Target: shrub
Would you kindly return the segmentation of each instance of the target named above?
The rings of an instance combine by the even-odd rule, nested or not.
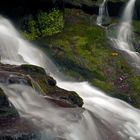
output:
[[[61,32],[61,30],[62,30],[64,26],[64,22],[63,15],[59,10],[55,10],[55,8],[53,11],[48,14],[49,13],[44,12],[40,12],[37,17],[38,19],[38,25],[42,36],[50,36],[57,33]]]
[[[22,25],[20,25],[23,32],[23,34],[26,38],[30,40],[34,40],[41,36],[51,36],[58,33],[63,29],[64,25],[64,20],[62,12],[58,11],[60,10],[53,9],[52,11],[48,13],[46,12],[39,12],[36,17],[34,17],[31,15],[30,15],[27,17],[22,19],[21,23],[20,24]]]
[[[38,38],[38,37],[40,33],[38,29],[38,27],[37,23],[34,19],[33,16],[29,15],[31,16],[28,16],[27,20],[25,17],[23,24],[22,22],[23,25],[22,28],[24,31],[23,30],[23,34],[27,39],[31,40],[35,40],[34,39]]]

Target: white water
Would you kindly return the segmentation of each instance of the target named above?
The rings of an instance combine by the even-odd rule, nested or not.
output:
[[[68,90],[72,90],[77,92],[84,100],[84,106],[86,110],[83,114],[82,119],[77,122],[73,123],[75,116],[71,121],[72,115],[68,108],[67,113],[63,110],[56,109],[39,96],[37,93],[28,87],[21,86],[17,85],[10,85],[6,87],[3,87],[12,103],[13,103],[21,115],[31,120],[36,124],[40,126],[44,131],[44,136],[43,140],[53,140],[53,134],[67,138],[69,140],[132,140],[140,140],[140,111],[136,109],[124,102],[120,100],[107,96],[106,94],[92,86],[87,82],[72,82],[63,80],[63,79],[60,74],[55,66],[47,56],[33,45],[22,39],[15,29],[9,21],[1,17],[0,20],[0,49],[1,61],[5,63],[14,64],[21,64],[26,63],[33,64],[44,67],[48,73],[49,72],[57,81],[58,86]],[[49,126],[51,126],[52,129],[49,129]],[[11,41],[7,43],[10,39]]]
[[[122,16],[122,18],[118,31],[117,37],[116,39],[112,39],[115,48],[120,50],[121,51],[125,52],[130,61],[132,61],[131,64],[136,68],[140,69],[140,57],[139,53],[136,52],[132,43],[133,38],[133,34],[132,30],[133,31],[132,25],[133,9],[134,11],[135,0],[129,0],[129,1],[126,7]]]
[[[99,14],[97,18],[96,24],[100,26],[103,25],[104,21],[106,23],[107,20],[109,20],[109,16],[108,11],[106,5],[106,1],[108,0],[103,0],[103,1],[100,6],[99,9]]]

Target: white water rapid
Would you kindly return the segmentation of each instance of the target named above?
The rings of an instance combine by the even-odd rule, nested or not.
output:
[[[106,4],[107,0],[103,0],[103,1],[100,6],[99,9],[99,14],[97,18],[96,24],[100,26],[104,24],[109,20],[109,16],[108,11]]]
[[[76,116],[71,113],[70,109],[62,110],[56,109],[39,96],[37,92],[30,88],[25,86],[17,85],[1,86],[6,91],[7,95],[12,103],[14,104],[20,115],[32,121],[37,125],[43,130],[42,140],[55,140],[54,136],[65,138],[68,140],[140,140],[140,111],[134,108],[123,101],[108,96],[103,92],[96,88],[92,86],[87,82],[73,82],[64,80],[62,74],[58,72],[57,68],[47,56],[40,50],[33,45],[29,43],[23,39],[21,37],[12,24],[6,19],[0,16],[0,50],[1,62],[11,64],[21,64],[25,63],[37,65],[42,67],[53,76],[56,80],[58,86],[68,90],[76,91],[84,100],[84,106],[85,110],[83,113],[82,119],[76,118],[79,120],[75,122]]]
[[[133,13],[135,4],[135,0],[129,0],[128,4],[127,4],[123,14],[122,17],[122,19],[120,25],[118,29],[117,37],[116,39],[112,39],[115,48],[125,53],[127,57],[131,63],[132,66],[138,69],[140,69],[140,56],[138,52],[136,52],[132,42],[133,38],[133,34],[132,30],[133,32],[132,23]]]

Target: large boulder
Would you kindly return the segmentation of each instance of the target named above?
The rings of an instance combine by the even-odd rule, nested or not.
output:
[[[42,68],[37,66],[31,65],[24,65],[18,66],[10,65],[0,64],[0,83],[7,84],[20,84],[27,85],[32,87],[36,90],[42,93],[43,97],[44,95],[46,99],[50,100],[51,97],[51,101],[58,103],[59,102],[63,102],[63,107],[82,107],[83,103],[83,101],[77,93],[64,90],[56,86],[56,82],[53,78],[46,74],[45,70]]]
[[[23,65],[19,67],[21,73],[25,74],[27,77],[28,75],[31,80],[33,87],[37,89],[38,90],[42,91],[42,94],[46,96],[46,95],[53,98],[54,100],[58,100],[66,103],[67,104],[68,104],[74,107],[82,107],[83,103],[83,101],[77,93],[69,91],[67,91],[56,86],[56,82],[53,78],[46,74],[45,70],[42,68],[36,66],[30,65]]]

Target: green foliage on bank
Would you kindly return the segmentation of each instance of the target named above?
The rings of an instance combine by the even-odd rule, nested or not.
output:
[[[112,48],[110,43],[106,36],[106,30],[103,28],[95,25],[93,22],[91,24],[91,16],[84,13],[79,10],[72,10],[67,9],[65,12],[65,25],[64,30],[60,33],[56,35],[52,36],[48,38],[42,38],[40,41],[43,46],[50,46],[45,48],[55,62],[60,66],[62,71],[80,81],[88,81],[95,86],[104,91],[111,96],[124,100],[129,103],[136,107],[140,108],[140,90],[139,86],[140,82],[140,76],[136,75],[133,70],[124,58],[123,55]]]
[[[48,13],[46,12],[39,12],[36,16],[32,16],[32,15],[27,16],[21,20],[20,24],[22,31],[23,35],[29,40],[34,40],[40,37],[51,36],[60,32],[61,32],[64,26],[64,22],[63,13],[61,11],[54,9],[52,11]]]

